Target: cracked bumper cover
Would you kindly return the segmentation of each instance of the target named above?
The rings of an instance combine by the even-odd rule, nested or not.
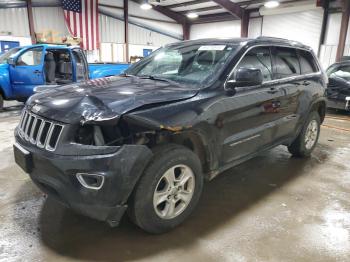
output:
[[[84,155],[84,149],[87,147],[77,144],[72,144],[67,147],[67,151],[71,147],[71,152],[79,152],[79,155],[59,155],[40,149],[21,139],[16,130],[15,132],[16,142],[22,148],[30,153],[30,161],[31,167],[28,172],[31,178],[40,189],[46,193],[54,197],[62,203],[80,213],[95,219],[108,222],[112,227],[118,224],[127,207],[126,203],[144,169],[152,156],[152,152],[148,147],[141,145],[125,145],[118,147],[111,147],[107,150],[96,147],[96,150],[88,150],[89,155]],[[98,190],[85,188],[78,180],[76,176],[77,173],[81,173],[98,174],[104,176],[104,185]],[[16,161],[20,156],[18,150],[15,150],[15,157]]]

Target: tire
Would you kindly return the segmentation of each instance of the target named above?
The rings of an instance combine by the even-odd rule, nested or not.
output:
[[[183,222],[193,211],[198,203],[202,192],[203,184],[203,178],[201,164],[199,158],[192,151],[182,146],[169,144],[157,147],[153,150],[154,155],[137,184],[129,202],[128,214],[132,221],[141,228],[149,233],[158,234],[169,231]],[[178,181],[186,181],[182,187],[178,185],[173,189],[170,177],[174,178]]]
[[[0,110],[3,110],[4,102],[4,100],[2,95],[0,92]]]
[[[289,151],[293,156],[298,157],[309,157],[317,144],[320,132],[320,127],[321,123],[319,114],[317,112],[313,111],[314,112],[311,112],[300,133],[298,136],[288,148]],[[313,134],[309,133],[309,129],[307,128],[316,129],[311,133]],[[309,140],[311,139],[313,142]],[[308,140],[307,138],[308,135]]]

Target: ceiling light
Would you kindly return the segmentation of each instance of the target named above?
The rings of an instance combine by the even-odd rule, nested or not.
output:
[[[149,1],[146,1],[144,2],[140,5],[141,9],[145,10],[149,10],[152,9],[152,5],[147,2]]]
[[[279,6],[279,2],[277,1],[269,1],[267,2],[263,5],[267,8],[274,8]]]
[[[187,14],[187,17],[191,19],[193,19],[198,18],[198,14],[193,12],[191,12]]]

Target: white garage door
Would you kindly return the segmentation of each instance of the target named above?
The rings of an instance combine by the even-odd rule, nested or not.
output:
[[[322,9],[313,10],[295,13],[282,14],[274,15],[270,15],[264,16],[263,21],[263,26],[262,35],[266,36],[279,37],[298,41],[312,47],[315,53],[317,54],[319,43],[319,39],[322,25],[323,13]]]

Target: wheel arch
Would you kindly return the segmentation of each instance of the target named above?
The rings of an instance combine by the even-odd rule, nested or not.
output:
[[[176,144],[181,145],[189,149],[197,155],[201,163],[203,172],[205,174],[207,174],[210,169],[210,164],[212,161],[212,159],[209,148],[205,142],[205,140],[201,135],[196,132],[192,131],[186,132],[185,131],[173,135],[171,138],[171,142]]]
[[[326,112],[326,101],[322,100],[316,102],[312,105],[310,113],[311,112],[316,111],[319,115],[320,116],[321,124],[322,124],[325,118]]]

